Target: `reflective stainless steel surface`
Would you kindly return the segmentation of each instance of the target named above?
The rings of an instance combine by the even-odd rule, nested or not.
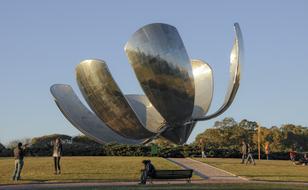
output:
[[[58,107],[66,118],[70,121],[72,125],[82,132],[84,134],[96,141],[100,143],[109,143],[116,142],[114,143],[133,144],[138,144],[142,142],[142,140],[138,140],[128,139],[121,136],[117,134],[108,127],[93,113],[84,106],[70,86],[65,84],[56,84],[51,86],[50,90]]]
[[[230,57],[230,79],[228,87],[228,91],[227,91],[223,105],[214,113],[210,115],[206,116],[202,118],[195,119],[196,121],[207,120],[216,117],[221,114],[229,108],[234,99],[240,84],[240,78],[241,70],[240,68],[242,64],[243,60],[242,55],[244,50],[243,46],[243,42],[242,33],[240,29],[239,23],[235,23],[234,26],[235,32],[236,34]]]
[[[192,131],[196,124],[194,121],[193,123],[192,123],[185,125],[178,125],[170,126],[163,132],[162,132],[161,136],[166,139],[176,144],[184,144],[188,139]]]
[[[85,60],[79,64],[76,68],[76,75],[78,84],[81,91],[87,102],[91,108],[102,121],[109,127],[117,133],[125,137],[135,139],[142,139],[151,137],[155,135],[144,127],[136,116],[135,113],[126,100],[124,96],[115,82],[112,77],[106,65],[103,61],[99,60]]]
[[[191,118],[194,105],[194,81],[191,64],[183,43],[175,27],[166,24],[154,23],[143,27],[136,32],[132,36],[125,46],[125,51],[142,88],[152,104],[168,123],[181,123]]]
[[[205,62],[201,60],[191,60],[193,71],[195,86],[195,91],[194,108],[192,116],[192,118],[196,118],[203,117],[207,113],[211,103],[213,94],[213,79],[212,70],[210,66]]]
[[[145,95],[125,95],[125,97],[128,101],[132,108],[143,125],[144,126],[150,131],[156,133],[158,133],[160,129],[164,126],[165,121],[148,99]]]
[[[156,138],[163,137],[177,144],[184,144],[187,140],[198,121],[206,120],[216,117],[228,109],[234,99],[240,84],[241,65],[243,64],[243,43],[241,31],[238,23],[234,24],[236,34],[230,57],[230,80],[223,104],[214,114],[207,115],[213,96],[213,75],[211,67],[205,62],[201,60],[190,60],[176,28],[167,24],[155,23],[143,27],[133,34],[131,38],[125,45],[125,51],[141,86],[146,95],[123,95],[110,73],[104,61],[98,60],[86,60],[80,63],[76,69],[77,82],[81,91],[87,102],[95,114],[88,110],[80,101],[69,85],[55,85],[51,87],[51,91],[59,108],[68,120],[77,128],[100,143],[109,142],[127,143],[132,144],[149,142]]]

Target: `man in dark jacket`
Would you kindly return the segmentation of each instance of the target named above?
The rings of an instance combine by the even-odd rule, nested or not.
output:
[[[247,154],[246,165],[249,163],[247,162],[252,163],[254,164],[252,165],[256,165],[255,161],[252,154],[252,148],[249,143],[248,145],[247,143]]]
[[[142,170],[141,178],[140,179],[140,183],[138,184],[146,184],[146,183],[148,176],[150,177],[154,177],[155,175],[155,168],[151,162],[150,160],[143,160],[144,168],[144,170]]]
[[[22,143],[20,142],[19,142],[17,147],[14,150],[15,164],[15,168],[12,178],[12,180],[20,180],[20,176],[24,163],[23,159],[24,159],[25,154],[24,149],[24,147],[22,147]]]

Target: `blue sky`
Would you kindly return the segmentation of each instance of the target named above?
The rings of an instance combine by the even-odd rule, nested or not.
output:
[[[98,58],[106,61],[112,74],[124,93],[143,93],[124,53],[124,45],[131,35],[139,28],[150,23],[159,22],[171,24],[177,28],[184,42],[190,58],[198,58],[206,61],[213,67],[215,88],[213,103],[209,112],[215,112],[223,101],[228,82],[229,68],[229,58],[234,36],[233,23],[238,22],[242,29],[245,47],[245,62],[241,84],[237,97],[229,110],[219,117],[213,120],[199,123],[191,135],[189,142],[193,140],[195,135],[212,126],[215,120],[220,120],[226,117],[233,117],[238,121],[244,119],[255,120],[268,127],[287,123],[291,123],[308,126],[308,74],[308,1],[244,1],[171,1],[160,0],[150,1],[47,1],[18,1],[9,0],[0,2],[0,88],[0,142],[6,143],[14,139],[57,133],[75,135],[80,134],[62,115],[54,103],[48,88],[55,83],[66,83],[71,85],[82,99],[75,80],[75,67],[82,60],[92,58]]]

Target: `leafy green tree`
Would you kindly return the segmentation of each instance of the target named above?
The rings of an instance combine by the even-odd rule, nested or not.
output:
[[[257,124],[257,123],[253,121],[243,120],[239,123],[238,123],[232,118],[226,118],[221,121],[216,121],[213,127],[205,130],[204,132],[198,135],[197,136],[195,142],[200,142],[200,138],[205,143],[205,147],[209,149],[240,149],[241,144],[242,140],[244,140],[252,145],[254,144],[253,140],[253,136],[255,132]]]
[[[0,152],[1,152],[5,149],[7,148],[3,147],[5,146],[0,143]]]
[[[20,141],[23,145],[30,145],[31,143],[31,139],[29,138],[25,138],[21,139],[15,140],[9,142],[7,146],[7,148],[11,149],[15,149],[13,148],[17,147],[17,145]]]
[[[254,121],[250,121],[245,119],[238,123],[232,118],[226,118],[221,121],[216,121],[213,127],[207,129],[202,133],[197,136],[194,143],[200,142],[201,138],[205,144],[207,148],[212,149],[239,149],[241,145],[241,141],[244,140],[252,146],[255,151],[257,149],[258,137],[258,124]],[[292,147],[296,147],[298,151],[303,151],[308,150],[308,128],[298,125],[291,124],[287,124],[280,127],[274,126],[270,128],[260,126],[260,140],[261,148],[262,152],[266,143],[269,143],[269,147],[272,152],[288,152]]]
[[[152,143],[155,144],[161,147],[174,147],[175,145],[175,144],[163,138],[158,138],[154,140],[150,143]]]
[[[307,145],[308,139],[308,130],[306,127],[298,126],[291,124],[285,124],[287,125],[282,125],[280,129],[282,134],[283,138],[281,141],[281,143],[284,149],[290,149],[294,146],[296,147],[297,151],[301,151],[308,150],[308,143]]]

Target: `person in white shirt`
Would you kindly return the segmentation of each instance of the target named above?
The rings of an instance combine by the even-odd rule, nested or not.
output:
[[[53,146],[53,155],[52,155],[54,159],[54,167],[55,171],[54,174],[61,174],[60,160],[62,155],[62,144],[60,138],[58,138],[54,141]]]

